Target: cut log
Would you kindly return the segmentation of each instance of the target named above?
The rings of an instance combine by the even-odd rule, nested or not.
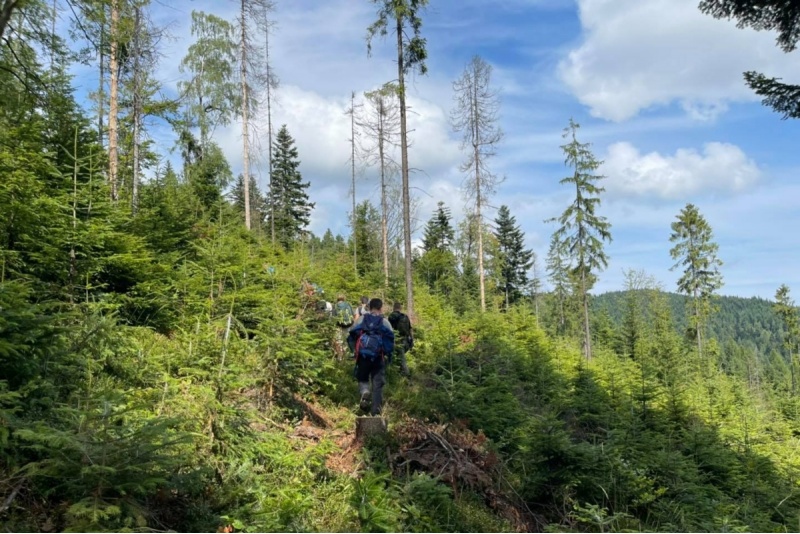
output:
[[[362,441],[366,438],[373,435],[382,434],[387,431],[387,422],[385,418],[374,416],[365,416],[356,418],[356,439]]]

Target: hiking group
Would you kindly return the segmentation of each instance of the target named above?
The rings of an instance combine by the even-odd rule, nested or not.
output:
[[[383,317],[383,301],[378,298],[361,297],[359,305],[355,312],[344,296],[339,294],[334,310],[334,316],[340,331],[340,343],[345,340],[355,359],[355,377],[358,382],[361,410],[375,416],[381,414],[386,371],[386,366],[396,360],[404,376],[410,376],[406,361],[406,354],[413,346],[413,334],[409,317],[402,312],[402,303],[396,302],[388,319]]]

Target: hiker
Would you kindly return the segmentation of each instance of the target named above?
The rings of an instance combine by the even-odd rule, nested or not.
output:
[[[334,308],[332,303],[328,302],[323,299],[316,302],[316,309],[318,313],[322,316],[329,316],[333,315]]]
[[[374,298],[368,302],[369,313],[359,317],[349,331],[348,342],[350,349],[354,351],[356,362],[355,375],[359,386],[360,402],[359,407],[365,412],[369,410],[371,415],[375,416],[381,414],[382,404],[382,392],[385,381],[385,373],[386,359],[391,364],[394,347],[394,332],[388,320],[383,317],[382,312],[383,302],[378,298]],[[370,379],[372,383],[372,391],[370,394]]]
[[[335,340],[336,348],[336,354],[338,360],[344,355],[345,340],[347,339],[350,327],[352,327],[355,321],[355,314],[351,305],[347,302],[344,294],[338,294],[336,303],[333,314],[338,328],[338,332]]]
[[[408,377],[410,374],[406,361],[406,353],[412,349],[414,344],[412,328],[410,318],[402,312],[402,303],[396,301],[393,306],[393,312],[389,315],[388,320],[395,332],[395,354],[401,369],[401,374]]]
[[[369,298],[366,296],[362,296],[360,299],[360,304],[357,309],[355,317],[357,321],[357,319],[366,315],[369,313],[369,306],[368,308]]]

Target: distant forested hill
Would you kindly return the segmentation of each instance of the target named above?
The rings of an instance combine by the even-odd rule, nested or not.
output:
[[[747,298],[723,296],[716,298],[715,303],[718,309],[711,317],[709,327],[711,337],[717,339],[720,345],[724,346],[732,341],[744,348],[756,348],[761,355],[770,355],[773,351],[781,353],[784,333],[784,328],[780,320],[772,310],[772,301],[760,298]],[[603,293],[592,300],[595,311],[607,310],[615,325],[620,325],[625,308],[625,291]],[[673,293],[665,293],[668,298],[676,327],[681,333],[685,332],[687,323],[687,297]]]

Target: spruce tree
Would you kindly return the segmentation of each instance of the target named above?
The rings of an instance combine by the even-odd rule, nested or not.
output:
[[[786,53],[794,51],[800,39],[800,5],[797,1],[777,0],[702,0],[699,6],[702,11],[717,18],[737,19],[739,27],[751,27],[757,30],[778,30],[777,45]],[[754,71],[748,71],[743,74],[747,85],[763,98],[762,103],[780,113],[786,118],[800,118],[800,85],[781,83],[780,78],[770,77]]]
[[[366,199],[356,206],[354,231],[352,237],[355,241],[354,245],[357,250],[358,265],[357,263],[358,275],[363,276],[375,272],[381,255],[380,212]]]
[[[563,335],[566,331],[566,316],[567,302],[570,296],[571,286],[569,271],[570,267],[569,263],[569,259],[562,243],[558,241],[557,236],[553,234],[551,241],[546,262],[546,268],[550,282],[553,286],[552,294],[555,300],[557,321],[555,331],[558,334]]]
[[[590,360],[592,355],[589,313],[589,292],[596,279],[595,273],[607,267],[608,259],[603,249],[603,241],[611,241],[610,224],[605,217],[596,215],[596,209],[600,202],[599,194],[605,190],[596,184],[603,176],[593,174],[602,163],[595,158],[590,149],[590,144],[578,142],[576,135],[579,125],[571,119],[569,125],[564,131],[564,137],[570,141],[561,147],[566,157],[566,164],[573,168],[573,174],[561,180],[560,184],[567,184],[575,186],[575,199],[559,218],[553,219],[561,225],[554,235],[574,261],[572,273],[576,280],[583,311],[583,348],[586,359]]]
[[[309,186],[309,182],[303,182],[299,167],[298,151],[294,144],[294,140],[289,133],[287,128],[284,124],[277,134],[273,154],[273,173],[271,179],[271,190],[269,194],[269,203],[271,216],[270,227],[274,225],[276,238],[284,247],[288,247],[303,234],[310,221],[310,214],[315,204],[310,202],[306,191]]]
[[[453,251],[454,239],[454,232],[451,222],[450,210],[440,201],[434,214],[426,225],[423,243],[423,254],[417,261],[416,269],[432,289],[437,289],[445,294],[449,294],[455,281],[456,273],[456,258]]]
[[[427,252],[434,250],[439,250],[441,251],[450,250],[454,240],[454,231],[451,224],[451,213],[449,208],[444,205],[443,201],[438,202],[436,212],[426,225],[423,241],[423,249]]]
[[[786,333],[784,337],[784,346],[787,352],[788,359],[788,363],[791,373],[792,395],[796,395],[796,385],[795,356],[800,350],[800,315],[798,315],[798,309],[791,297],[789,287],[784,284],[777,290],[775,298],[777,300],[773,306],[774,311],[781,319],[786,329]]]
[[[711,311],[711,297],[723,284],[719,268],[723,264],[717,257],[718,245],[712,241],[713,235],[711,227],[695,205],[687,204],[672,224],[672,234],[669,241],[677,244],[670,250],[671,258],[678,261],[671,269],[671,271],[683,266],[684,271],[677,283],[679,292],[688,295],[691,299],[691,322],[692,334],[696,341],[698,349],[698,355],[702,357],[704,328]]]
[[[268,200],[260,191],[255,179],[251,174],[248,191],[250,196],[251,222],[251,230],[264,230],[269,210],[269,205]],[[231,192],[231,197],[235,206],[240,213],[244,215],[245,204],[244,199],[245,190],[243,180],[243,175],[239,174]]]
[[[500,263],[500,280],[499,287],[504,293],[506,309],[519,300],[522,295],[522,290],[528,285],[528,271],[532,265],[533,252],[525,248],[524,235],[521,229],[516,223],[515,217],[511,216],[508,207],[504,205],[499,209],[495,223],[496,227],[495,234],[499,245]]]

